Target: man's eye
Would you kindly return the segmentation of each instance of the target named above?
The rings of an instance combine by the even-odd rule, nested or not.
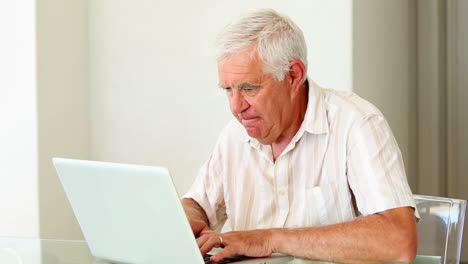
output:
[[[225,87],[227,88],[223,88],[225,92],[231,92],[231,88],[229,87]]]
[[[250,87],[248,88],[244,88],[242,89],[244,93],[248,95],[252,95],[255,94],[256,90],[257,92],[257,88],[255,87]]]

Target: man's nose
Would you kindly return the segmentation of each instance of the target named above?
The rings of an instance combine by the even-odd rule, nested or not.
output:
[[[244,97],[239,90],[235,89],[233,89],[230,99],[230,104],[231,112],[235,114],[239,114],[243,112],[244,110],[248,109],[249,105],[247,101],[246,101]]]

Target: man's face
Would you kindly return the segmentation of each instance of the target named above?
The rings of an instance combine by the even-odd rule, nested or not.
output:
[[[276,81],[275,77],[270,74],[263,74],[263,64],[257,55],[253,56],[249,55],[247,51],[232,56],[222,64],[218,66],[220,86],[226,90],[228,97],[231,112],[244,127],[250,136],[257,139],[261,144],[271,144],[277,141],[290,124],[291,114],[291,104],[290,85],[288,85],[289,76],[280,82]]]

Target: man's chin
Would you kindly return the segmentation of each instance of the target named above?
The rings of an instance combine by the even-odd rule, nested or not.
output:
[[[261,135],[259,134],[261,134],[259,129],[255,127],[244,127],[248,135],[253,138],[258,139]]]
[[[252,127],[244,127],[247,133],[250,137],[254,138],[259,142],[264,145],[269,145],[273,143],[271,141],[264,137],[262,137],[260,129]]]

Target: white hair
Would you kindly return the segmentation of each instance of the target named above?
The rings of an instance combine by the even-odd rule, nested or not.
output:
[[[227,25],[218,37],[215,43],[216,49],[216,59],[220,65],[232,55],[240,52],[244,52],[257,45],[255,50],[264,63],[264,73],[271,74],[279,81],[282,81],[289,70],[289,65],[292,60],[297,59],[301,60],[307,69],[307,49],[304,37],[302,31],[292,20],[285,16],[279,14],[275,11],[271,9],[262,9],[243,15],[237,20]]]

